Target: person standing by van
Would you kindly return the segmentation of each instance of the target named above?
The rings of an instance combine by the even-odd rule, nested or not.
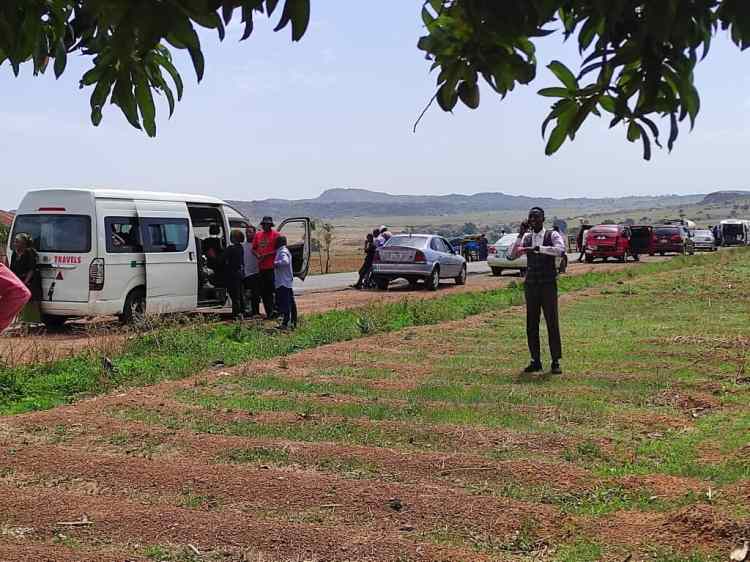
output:
[[[13,321],[16,316],[31,298],[31,292],[25,284],[8,268],[4,264],[0,264],[0,333],[2,333]]]
[[[554,259],[565,254],[565,244],[559,232],[544,229],[544,211],[539,207],[533,207],[529,212],[527,221],[522,222],[517,239],[512,245],[508,253],[509,259],[513,260],[525,254],[527,258],[527,270],[524,285],[527,317],[526,322],[528,349],[532,360],[523,372],[528,373],[541,372],[543,368],[541,360],[539,330],[542,310],[548,330],[548,337],[552,362],[550,374],[562,374],[559,362],[562,356],[562,351],[558,311],[557,270]]]
[[[244,302],[243,282],[244,274],[244,250],[243,243],[245,240],[245,236],[241,230],[232,230],[230,234],[231,245],[225,250],[223,258],[224,271],[226,284],[232,303],[232,315],[234,319],[241,319],[245,309]]]
[[[11,259],[11,270],[25,285],[31,293],[31,298],[24,307],[19,319],[23,322],[33,324],[41,322],[41,316],[40,303],[42,296],[41,279],[37,264],[37,254],[33,246],[33,242],[29,234],[21,233],[14,238],[14,250]]]
[[[293,270],[291,253],[287,247],[287,237],[279,235],[275,240],[276,248],[276,252],[274,260],[274,279],[276,294],[276,299],[282,319],[278,329],[287,330],[296,328],[297,322],[297,309],[293,291]]]
[[[253,250],[253,244],[256,233],[256,228],[252,225],[248,225],[245,231],[246,239],[243,245],[244,253],[244,276],[243,285],[245,293],[245,304],[249,309],[248,313],[252,316],[258,316],[260,313],[260,296],[259,273],[259,266],[258,259]]]
[[[266,316],[269,320],[276,317],[275,304],[274,262],[276,251],[276,241],[280,234],[274,228],[274,223],[272,217],[266,215],[261,222],[261,231],[257,232],[254,238],[253,245],[254,250],[259,263],[259,279],[260,291]]]

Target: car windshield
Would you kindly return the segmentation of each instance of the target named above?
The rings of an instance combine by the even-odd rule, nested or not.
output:
[[[680,234],[680,229],[671,227],[667,228],[656,228],[654,232],[655,232],[656,236],[671,236]]]
[[[393,236],[386,242],[385,247],[399,246],[417,249],[423,249],[426,247],[428,238],[425,236],[418,236],[400,235],[398,236]]]
[[[588,233],[590,235],[598,235],[615,236],[618,232],[618,227],[597,227],[589,230]]]
[[[712,236],[712,235],[711,231],[707,230],[696,230],[695,233],[696,236],[708,237]]]
[[[90,217],[81,215],[63,215],[35,214],[33,215],[20,215],[16,218],[13,229],[13,237],[21,233],[29,234],[32,238],[37,251],[44,252],[77,253],[88,253],[91,249],[91,222]]]

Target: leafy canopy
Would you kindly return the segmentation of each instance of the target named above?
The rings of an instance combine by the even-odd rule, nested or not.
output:
[[[611,128],[623,123],[628,141],[642,143],[644,158],[650,159],[652,142],[661,147],[658,119],[669,121],[667,146],[671,150],[679,132],[679,124],[687,118],[693,128],[701,103],[694,81],[694,68],[708,53],[713,35],[727,29],[733,42],[743,50],[750,45],[750,0],[425,0],[422,12],[426,33],[417,44],[438,71],[435,99],[444,111],[451,111],[459,101],[471,109],[480,106],[480,83],[504,98],[518,84],[529,84],[537,77],[536,39],[555,33],[577,38],[581,58],[577,72],[554,60],[548,66],[561,85],[541,89],[538,94],[556,99],[542,126],[542,135],[547,137],[546,154],[554,154],[568,138],[572,140],[589,115],[611,114]],[[183,92],[183,80],[172,62],[171,50],[188,50],[199,81],[204,73],[204,60],[196,27],[214,29],[223,40],[226,26],[236,17],[244,24],[243,41],[253,33],[253,16],[280,13],[275,31],[291,26],[292,40],[299,41],[306,31],[310,16],[310,0],[7,0],[0,3],[0,65],[7,60],[16,76],[22,64],[32,63],[34,74],[44,73],[51,62],[56,77],[65,71],[67,55],[75,52],[92,57],[92,68],[81,77],[81,87],[91,88],[91,121],[98,126],[106,102],[117,105],[131,124],[153,137],[156,133],[154,93],[165,96],[171,116]]]

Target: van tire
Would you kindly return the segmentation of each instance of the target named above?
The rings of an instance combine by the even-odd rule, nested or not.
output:
[[[124,324],[132,324],[136,322],[145,315],[146,301],[146,294],[144,288],[135,288],[127,295],[124,306],[123,311],[120,315],[120,322]]]
[[[42,315],[42,321],[47,329],[58,329],[62,327],[68,318],[65,316]]]

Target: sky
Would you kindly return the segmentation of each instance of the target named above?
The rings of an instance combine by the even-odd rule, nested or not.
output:
[[[67,72],[57,81],[52,74],[34,78],[28,65],[16,79],[7,64],[0,66],[0,208],[15,208],[26,190],[49,187],[109,187],[211,194],[228,199],[311,198],[332,187],[358,187],[399,194],[439,194],[496,191],[519,195],[604,197],[637,194],[704,193],[719,189],[748,189],[750,125],[750,59],[721,36],[695,74],[703,105],[694,132],[684,127],[674,152],[656,151],[650,163],[642,161],[640,145],[626,142],[623,129],[609,130],[604,119],[587,121],[574,143],[564,145],[556,155],[546,158],[539,128],[551,101],[535,94],[538,89],[558,83],[545,67],[553,59],[576,62],[575,46],[556,35],[538,44],[538,78],[528,87],[519,87],[503,101],[483,87],[481,108],[473,111],[459,105],[453,115],[432,107],[414,134],[412,124],[433,94],[436,75],[415,45],[423,30],[420,16],[421,0],[385,0],[375,3],[314,0],[311,24],[302,42],[291,44],[289,28],[274,34],[272,22],[260,16],[252,38],[240,44],[240,26],[233,26],[222,44],[213,33],[201,33],[207,63],[204,80],[198,85],[187,57],[177,59],[187,88],[170,121],[165,101],[160,104],[156,140],[129,126],[117,107],[108,106],[98,129],[89,123],[89,89],[79,90],[77,82],[91,63],[85,56],[70,57]]]

